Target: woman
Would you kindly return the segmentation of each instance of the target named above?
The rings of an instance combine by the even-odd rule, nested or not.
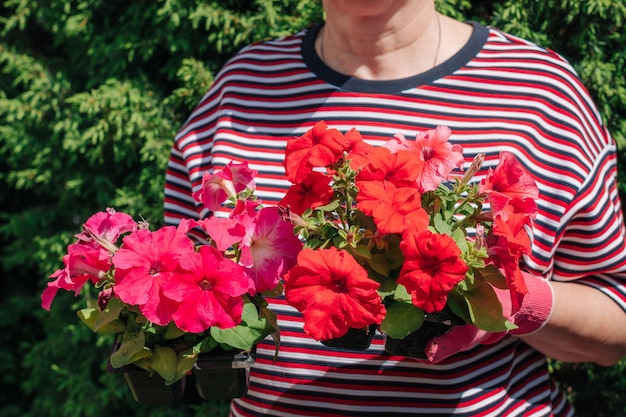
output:
[[[533,233],[533,251],[524,264],[531,287],[521,322],[526,331],[483,345],[490,336],[467,327],[435,341],[440,350],[429,364],[384,353],[379,335],[366,352],[337,351],[322,345],[303,333],[301,316],[281,299],[271,300],[281,327],[281,350],[275,363],[271,341],[260,345],[248,395],[233,402],[231,413],[235,416],[390,416],[445,415],[472,416],[539,415],[572,416],[574,412],[549,376],[545,358],[612,365],[626,354],[626,254],[623,220],[616,190],[615,146],[572,68],[557,54],[489,27],[456,21],[438,14],[432,0],[323,0],[327,22],[284,38],[248,46],[226,65],[177,136],[168,168],[166,195],[166,222],[176,224],[181,217],[206,217],[190,196],[207,170],[219,169],[231,160],[246,161],[259,172],[257,191],[266,203],[279,200],[289,184],[284,177],[282,159],[287,138],[301,135],[320,119],[343,132],[355,126],[370,143],[379,144],[400,132],[409,137],[442,124],[452,128],[451,142],[463,145],[466,168],[477,153],[486,153],[483,171],[496,166],[500,151],[514,152],[536,179],[540,190],[539,213]]]

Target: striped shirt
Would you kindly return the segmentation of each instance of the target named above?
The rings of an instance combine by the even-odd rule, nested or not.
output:
[[[451,142],[462,145],[467,166],[478,152],[486,155],[482,171],[475,177],[480,180],[489,168],[495,168],[500,151],[513,152],[536,180],[540,191],[539,212],[532,236],[533,252],[524,259],[527,271],[556,280],[575,280],[598,288],[626,309],[626,257],[622,214],[616,186],[616,148],[589,96],[571,66],[559,55],[516,37],[473,23],[473,35],[463,49],[445,62],[417,76],[391,81],[366,81],[345,76],[327,67],[314,52],[314,40],[319,26],[310,27],[294,35],[249,45],[226,64],[176,137],[168,167],[165,195],[166,223],[176,225],[181,217],[201,218],[210,214],[190,197],[200,187],[202,174],[223,168],[230,161],[247,161],[257,172],[257,194],[266,205],[277,202],[289,186],[282,164],[287,139],[305,133],[319,119],[344,132],[355,126],[368,142],[377,146],[399,132],[410,138],[420,131],[442,125],[452,128]],[[248,395],[232,402],[233,416],[269,415],[274,416],[574,416],[574,411],[549,375],[545,357],[514,337],[507,337],[496,344],[476,347],[435,365],[386,354],[379,333],[368,350],[361,352],[342,351],[323,346],[304,333],[301,316],[281,298],[269,300],[281,326],[281,346],[277,362],[272,361],[273,344],[269,340],[258,345],[257,365],[252,368]]]

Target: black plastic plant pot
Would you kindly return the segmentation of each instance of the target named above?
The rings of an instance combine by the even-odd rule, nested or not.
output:
[[[200,397],[205,400],[216,400],[236,398],[243,396],[248,391],[250,367],[255,363],[255,348],[251,351],[227,351],[217,348],[209,352],[199,354],[196,363],[192,371],[195,380],[196,388]]]
[[[421,327],[416,331],[401,339],[395,339],[388,336],[386,337],[384,349],[388,353],[393,355],[410,357],[425,360],[427,359],[425,351],[428,344],[433,338],[444,335],[456,325],[460,325],[464,324],[463,320],[450,311],[444,310],[441,312],[431,313],[427,314]]]
[[[377,325],[373,324],[368,327],[356,329],[357,328],[350,328],[346,334],[340,337],[322,341],[320,342],[325,346],[339,349],[361,351],[368,349],[375,334]]]
[[[124,371],[124,377],[134,398],[138,403],[145,404],[162,404],[173,403],[182,399],[184,394],[185,384],[185,377],[177,381],[170,385],[166,385],[164,380],[155,371],[151,376],[149,372],[134,366],[134,369]]]
[[[173,403],[182,399],[184,395],[186,376],[170,385],[166,385],[165,380],[156,372],[149,372],[132,364],[124,366],[120,368],[114,368],[109,360],[107,364],[107,372],[114,374],[122,374],[130,390],[133,397],[138,403],[145,404],[162,404]],[[121,345],[117,342],[112,345],[111,353],[115,352]]]

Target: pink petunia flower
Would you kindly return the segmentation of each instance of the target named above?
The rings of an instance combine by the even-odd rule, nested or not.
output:
[[[230,218],[209,217],[205,219],[198,221],[198,225],[208,234],[215,243],[216,248],[221,251],[225,251],[234,245],[242,241],[246,234],[245,226],[241,224],[238,220]]]
[[[59,289],[73,291],[77,296],[85,284],[90,281],[96,284],[106,273],[110,269],[111,265],[109,257],[101,257],[101,248],[95,244],[75,243],[68,246],[67,251],[69,252],[63,258],[65,268],[56,271],[49,277],[55,279],[47,284],[47,287],[42,294],[42,308],[49,310],[52,302]]]
[[[243,307],[242,295],[246,294],[248,290],[248,277],[243,267],[229,259],[224,258],[220,252],[211,246],[201,246],[198,252],[189,254],[180,260],[182,268],[189,272],[185,274],[176,274],[162,284],[163,294],[169,299],[176,300],[177,306],[172,315],[173,322],[181,329],[188,332],[199,333],[213,326],[224,329],[234,327],[241,322]]]
[[[454,168],[462,168],[464,161],[462,153],[462,147],[459,145],[452,145],[449,141],[451,134],[450,128],[443,126],[439,126],[435,129],[428,130],[417,134],[414,142],[407,141],[402,134],[397,134],[394,138],[383,145],[393,152],[397,152],[401,150],[408,150],[415,153],[424,163],[422,170],[417,180],[420,192],[430,191],[435,190],[442,181],[448,180],[450,174]]]
[[[259,207],[259,203],[247,200],[245,201],[238,201],[236,207],[231,213],[230,217],[233,221],[238,223],[243,228],[244,233],[239,242],[240,255],[239,256],[239,262],[246,267],[252,266],[253,261],[249,249],[251,245],[258,216],[257,208]]]
[[[86,242],[91,242],[94,240],[91,234],[94,234],[98,237],[114,244],[122,234],[137,230],[137,224],[130,215],[121,212],[117,212],[112,208],[107,208],[105,212],[99,212],[93,215],[85,222],[84,227],[90,232],[81,232],[75,236],[80,240]]]
[[[171,320],[172,314],[176,309],[176,303],[164,296],[162,292],[163,284],[174,277],[186,273],[179,267],[180,259],[193,254],[195,250],[193,242],[185,235],[172,226],[166,226],[154,232],[147,230],[138,230],[123,239],[123,247],[116,252],[112,260],[116,268],[115,279],[115,294],[125,303],[139,306],[141,311],[148,320],[159,325],[167,325]]]
[[[249,247],[244,246],[242,251],[249,251],[249,255],[252,260],[252,265],[250,269],[250,273],[256,293],[272,290],[276,287],[280,278],[296,263],[296,259],[302,248],[302,244],[298,238],[293,232],[293,225],[283,219],[277,207],[264,207],[259,211],[250,240]]]
[[[239,163],[230,162],[220,171],[214,174],[205,173],[203,176],[201,189],[193,193],[193,198],[212,211],[217,211],[228,198],[232,198],[246,189],[254,190],[256,186],[254,179],[256,171],[250,169],[247,162]]]

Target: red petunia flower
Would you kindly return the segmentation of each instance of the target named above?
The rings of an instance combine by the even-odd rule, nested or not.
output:
[[[345,150],[348,154],[348,157],[350,161],[350,165],[353,170],[359,170],[369,162],[369,152],[375,148],[364,141],[359,131],[353,128],[348,131],[344,135],[347,145]]]
[[[494,213],[502,215],[506,221],[509,213],[516,212],[524,213],[533,218],[537,215],[538,210],[536,202],[539,196],[539,190],[533,178],[523,167],[511,152],[502,152],[500,155],[500,161],[494,170],[490,169],[487,175],[481,182],[479,186],[480,192],[486,194],[489,200],[491,209]]]
[[[499,214],[494,215],[493,224],[492,228],[486,239],[488,253],[493,263],[504,271],[510,289],[511,295],[512,307],[515,309],[519,308],[524,294],[528,292],[522,272],[519,265],[519,261],[524,254],[529,254],[531,249],[531,242],[526,227],[528,220],[528,216],[523,213],[509,213],[506,218]]]
[[[338,129],[328,129],[326,124],[322,121],[316,123],[313,127],[302,136],[297,138],[288,140],[285,156],[284,164],[286,175],[289,181],[295,184],[303,181],[310,173],[314,167],[326,167],[332,165],[340,159],[344,151],[349,147],[350,143]]]
[[[342,336],[351,328],[362,328],[372,324],[380,324],[386,312],[377,289],[380,285],[368,277],[367,271],[346,252],[332,247],[328,249],[313,250],[308,248],[303,249],[298,256],[297,263],[285,276],[285,295],[288,302],[302,313],[304,318],[304,330],[316,340],[326,340]]]
[[[330,180],[329,177],[319,172],[313,171],[303,181],[290,187],[285,195],[278,205],[282,207],[287,207],[293,212],[299,215],[303,214],[305,210],[309,208],[313,209],[328,204],[331,200],[333,196],[333,189],[329,184]]]
[[[429,312],[441,311],[446,305],[448,293],[461,281],[465,278],[468,267],[460,257],[461,251],[452,238],[448,235],[438,234],[426,230],[422,232],[406,234],[400,245],[405,260],[397,282],[405,286],[412,297],[413,304],[417,307]]]
[[[378,147],[371,150],[367,155],[369,163],[364,165],[357,177],[357,181],[368,181],[373,180],[388,181],[399,187],[414,187],[419,174],[423,168],[423,162],[415,158],[414,154],[403,150],[393,153],[388,148]]]
[[[407,187],[396,187],[393,183],[386,181],[363,181],[356,184],[359,190],[357,197],[357,208],[373,218],[379,232],[384,233],[403,233],[408,230],[424,230],[429,224],[429,216],[421,206],[421,195],[415,188]]]

